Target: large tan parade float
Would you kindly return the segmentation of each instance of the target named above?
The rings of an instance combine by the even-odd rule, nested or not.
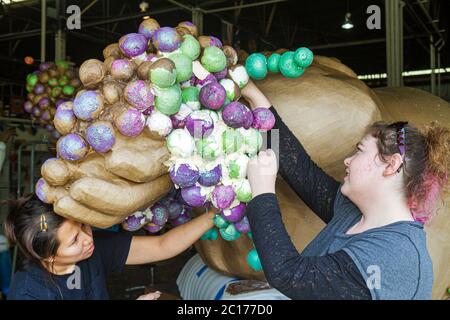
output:
[[[58,158],[50,159],[42,166],[42,176],[35,189],[41,200],[53,204],[56,213],[103,229],[122,222],[131,231],[145,226],[150,232],[162,232],[189,219],[187,211],[217,210],[216,226],[195,245],[206,265],[222,273],[248,279],[264,279],[264,274],[255,266],[251,233],[245,215],[245,204],[252,199],[246,174],[246,163],[261,149],[264,133],[272,127],[266,120],[268,115],[256,110],[250,110],[240,98],[240,91],[249,79],[243,60],[239,65],[237,52],[213,36],[198,36],[196,26],[186,21],[174,28],[162,27],[153,18],[143,21],[137,33],[127,34],[103,51],[104,61],[92,59],[84,62],[80,68],[80,79],[84,86],[73,100],[62,103],[55,113],[54,125],[61,136],[57,143]],[[353,152],[355,144],[361,139],[367,126],[378,120],[407,120],[420,127],[436,120],[444,124],[450,124],[450,104],[423,91],[407,88],[384,88],[372,90],[359,80],[354,72],[336,59],[318,56],[304,66],[295,65],[297,51],[269,57],[269,73],[259,77],[258,85],[305,148],[313,160],[328,173],[340,181],[345,174],[343,160]],[[450,199],[446,198],[440,205],[437,216],[427,226],[429,248],[434,265],[435,279],[433,298],[443,298],[450,281],[450,234]],[[298,250],[302,250],[324,225],[280,177],[277,183],[277,193],[285,225]],[[177,195],[168,200],[163,197],[176,185]]]

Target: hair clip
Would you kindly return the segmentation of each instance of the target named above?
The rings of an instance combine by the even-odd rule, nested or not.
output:
[[[41,214],[40,219],[40,231],[43,232],[47,232],[48,228],[48,224],[47,223],[45,214],[43,214],[45,213]]]

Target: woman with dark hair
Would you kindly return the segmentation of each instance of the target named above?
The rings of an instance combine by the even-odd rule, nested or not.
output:
[[[113,272],[120,272],[125,265],[133,265],[144,264],[167,259],[175,256],[188,248],[213,226],[214,213],[208,212],[160,236],[133,236],[127,233],[114,233],[105,231],[93,232],[90,226],[64,218],[54,213],[52,206],[41,202],[34,194],[15,201],[7,201],[14,207],[5,220],[5,233],[11,243],[17,243],[24,254],[26,261],[25,266],[14,275],[9,292],[8,299],[13,300],[21,299],[30,300],[106,299],[108,299],[106,275]],[[159,298],[160,293],[156,292],[139,297],[141,299],[150,300]]]
[[[248,175],[254,197],[247,207],[247,215],[252,229],[255,246],[259,254],[267,280],[271,285],[289,297],[295,299],[431,299],[433,276],[432,262],[427,249],[424,224],[432,218],[437,200],[448,183],[448,174],[450,170],[450,131],[435,124],[421,131],[406,122],[389,123],[378,122],[368,128],[367,133],[356,147],[355,153],[344,161],[347,174],[342,184],[329,176],[311,160],[302,145],[285,124],[269,101],[251,81],[241,92],[253,107],[267,107],[274,113],[276,120],[275,129],[279,129],[279,170],[282,176],[302,199],[327,225],[311,243],[300,253],[296,250],[282,222],[278,203],[275,193],[275,182],[278,169],[276,154],[271,150],[264,151],[249,162]]]

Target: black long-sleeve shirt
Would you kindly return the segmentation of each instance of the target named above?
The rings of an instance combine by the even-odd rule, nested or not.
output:
[[[287,296],[293,299],[371,299],[371,295],[365,281],[357,267],[349,255],[343,250],[322,256],[304,257],[297,251],[286,230],[281,218],[280,210],[276,196],[268,193],[257,196],[247,205],[247,214],[252,230],[255,246],[257,250],[268,282],[274,287]],[[291,187],[311,209],[316,214],[326,223],[330,222],[333,217],[333,207],[340,183],[327,174],[313,162],[301,144],[284,123],[274,108],[270,107],[276,118],[275,129],[279,130],[279,172]]]

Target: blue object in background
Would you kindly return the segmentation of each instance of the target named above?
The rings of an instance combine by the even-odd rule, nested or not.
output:
[[[5,236],[0,235],[0,289],[5,296],[7,296],[11,279],[12,265],[8,242]]]

